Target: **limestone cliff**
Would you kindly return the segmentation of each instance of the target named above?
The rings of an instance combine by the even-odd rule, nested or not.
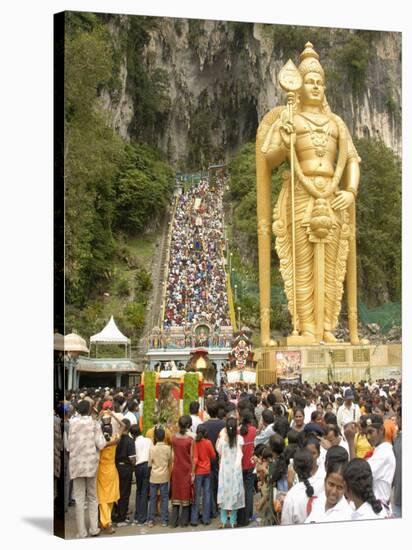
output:
[[[284,94],[272,81],[289,56],[296,62],[307,40],[312,40],[327,74],[327,97],[332,109],[344,119],[353,135],[360,137],[379,137],[397,153],[401,155],[401,34],[392,32],[353,31],[332,29],[321,29],[214,21],[156,18],[148,30],[138,62],[149,78],[161,74],[163,81],[162,95],[163,99],[159,114],[146,135],[150,141],[161,149],[176,166],[207,166],[208,162],[226,158],[241,145],[254,137],[259,121],[268,110],[285,102]],[[115,102],[106,90],[101,93],[113,127],[125,138],[138,137],[146,123],[138,111],[127,69],[130,64],[125,50],[121,57],[118,79],[119,84]],[[131,16],[121,16],[110,23],[112,32],[121,41],[123,33],[133,33],[128,23]]]

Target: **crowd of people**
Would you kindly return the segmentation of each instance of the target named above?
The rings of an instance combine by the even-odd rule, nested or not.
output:
[[[223,233],[223,206],[224,178],[217,177],[212,187],[208,179],[203,179],[197,184],[192,186],[179,196],[173,222],[166,292],[164,328],[175,326],[190,326],[201,321],[206,322],[216,330],[223,326],[230,326],[224,266],[222,253]]]
[[[177,425],[159,423],[143,434],[139,388],[128,390],[99,389],[70,393],[56,411],[56,423],[61,423],[65,456],[65,508],[75,505],[78,537],[95,536],[102,531],[107,534],[132,523],[150,528],[157,524],[166,527],[208,525],[216,518],[220,528],[253,525],[282,525],[365,519],[400,517],[402,502],[401,482],[402,440],[401,383],[390,380],[375,383],[343,384],[299,384],[287,386],[225,386],[210,388],[201,406],[198,401],[191,402],[189,414],[179,417]],[[136,485],[134,502],[130,502],[133,477]],[[85,521],[85,504],[87,500],[88,528]]]

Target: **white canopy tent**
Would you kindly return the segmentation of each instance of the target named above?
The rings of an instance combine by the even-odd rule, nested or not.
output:
[[[90,345],[95,343],[96,347],[96,356],[97,354],[97,348],[98,344],[116,344],[125,345],[125,357],[130,357],[131,351],[131,343],[130,339],[121,333],[114,320],[112,315],[109,321],[102,331],[90,337]],[[129,355],[127,354],[128,348],[129,345]]]
[[[64,337],[62,334],[58,333],[54,333],[54,350],[57,351],[65,351],[64,342]]]
[[[78,358],[81,353],[90,353],[85,340],[80,335],[73,333],[64,336],[64,345],[65,357],[68,375],[67,380],[67,389],[73,390],[78,387],[78,383],[77,364]],[[61,343],[58,335],[55,339],[55,345]]]
[[[81,352],[88,353],[89,351],[86,342],[82,337],[75,333],[70,333],[64,337],[64,350],[66,353],[77,354],[78,356]]]

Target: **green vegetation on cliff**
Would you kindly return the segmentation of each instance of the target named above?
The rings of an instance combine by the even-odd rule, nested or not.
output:
[[[65,248],[66,324],[68,330],[75,329],[86,337],[99,330],[112,312],[121,327],[129,336],[137,337],[144,324],[145,308],[151,287],[149,270],[158,224],[167,207],[174,183],[173,171],[160,152],[145,144],[125,141],[111,128],[100,98],[103,89],[108,90],[113,97],[120,94],[118,75],[122,44],[111,33],[103,15],[76,13],[66,14],[65,71],[65,134],[64,165],[65,187]],[[153,91],[144,78],[139,89],[136,76],[134,81],[142,98],[147,98]],[[148,38],[142,25],[139,33],[134,27],[134,43],[143,43]],[[148,117],[153,111],[147,101],[143,106]]]

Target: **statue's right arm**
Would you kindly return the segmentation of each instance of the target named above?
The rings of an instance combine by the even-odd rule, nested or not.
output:
[[[274,125],[270,129],[268,133],[267,139],[264,144],[262,148],[262,152],[265,156],[268,163],[272,168],[276,167],[286,160],[287,156],[287,149],[283,141],[280,131],[280,120],[278,119]]]
[[[276,167],[286,160],[288,152],[288,150],[284,143],[280,130],[282,123],[281,117],[279,116],[282,109],[276,108],[268,113],[263,119],[258,129],[258,138],[260,147],[260,151],[263,155],[268,165],[272,168]]]

